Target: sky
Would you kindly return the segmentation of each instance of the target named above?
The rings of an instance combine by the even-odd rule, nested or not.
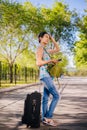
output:
[[[58,1],[65,1],[63,2],[69,5],[69,9],[71,10],[76,9],[78,13],[83,14],[84,13],[84,9],[87,9],[87,2],[84,2],[87,0],[55,0]],[[30,1],[33,5],[38,6],[45,5],[47,7],[52,7],[52,4],[56,1],[54,0],[15,0],[21,3],[24,3],[26,1]]]

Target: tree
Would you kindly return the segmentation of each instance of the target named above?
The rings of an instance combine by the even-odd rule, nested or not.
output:
[[[12,84],[13,80],[13,73],[12,68],[13,70],[13,65],[15,62],[17,57],[25,50],[29,47],[29,41],[28,36],[30,32],[29,33],[30,29],[26,30],[25,25],[26,27],[25,22],[27,17],[26,16],[25,12],[20,4],[16,3],[15,2],[11,3],[8,1],[4,2],[1,2],[0,7],[0,17],[1,15],[0,24],[0,55],[1,59],[5,60],[9,65],[10,67],[10,81]]]
[[[87,68],[87,15],[84,15],[82,19],[80,21],[78,25],[80,26],[78,26],[79,28],[80,33],[79,36],[80,37],[79,42],[78,40],[75,44],[75,58],[76,66],[79,68]],[[84,11],[87,12],[87,10]]]
[[[36,68],[36,64],[35,53],[31,51],[33,50],[29,49],[31,50],[28,49],[24,51],[23,50],[23,54],[22,52],[18,58],[17,56],[16,64],[20,65],[22,67],[26,67],[24,66],[32,68]],[[24,64],[23,65],[23,63],[24,63]]]
[[[45,22],[43,16],[40,12],[40,9],[31,4],[31,2],[25,2],[23,6],[23,8],[25,12],[27,18],[25,20],[26,30],[31,30],[31,33],[34,33],[36,36],[40,31],[44,30],[45,26]]]
[[[76,13],[75,12],[73,13],[69,11],[68,6],[64,4],[61,2],[55,2],[53,7],[51,8],[47,8],[43,7],[41,8],[41,12],[43,16],[43,17],[46,22],[45,24],[46,24],[45,28],[49,33],[55,37],[56,41],[59,41],[57,40],[62,39],[63,43],[66,41],[67,44],[68,42],[69,46],[73,47],[72,46],[73,42],[74,44],[75,37],[74,33],[76,28],[75,27],[75,23],[71,21],[72,17],[74,22],[77,17]]]

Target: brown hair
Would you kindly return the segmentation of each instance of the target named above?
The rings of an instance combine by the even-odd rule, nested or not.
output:
[[[38,36],[38,40],[40,44],[40,37],[42,37],[46,34],[48,34],[48,33],[44,31],[45,32],[40,32]]]

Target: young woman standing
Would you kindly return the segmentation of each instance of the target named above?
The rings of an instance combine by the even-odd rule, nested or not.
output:
[[[52,78],[48,72],[47,69],[47,64],[49,64],[53,62],[53,63],[57,63],[58,61],[54,59],[50,59],[49,55],[48,54],[48,53],[52,54],[57,52],[59,51],[59,47],[57,42],[55,41],[53,37],[52,37],[46,32],[41,32],[38,37],[38,39],[40,44],[38,48],[37,47],[36,58],[36,63],[38,67],[39,65],[40,73],[39,77],[42,82],[44,82],[43,98],[42,99],[42,119],[43,123],[54,126],[56,126],[56,124],[54,120],[52,119],[54,110],[56,106],[59,99],[59,95],[58,91],[57,91]],[[50,49],[45,51],[44,47],[45,48],[46,47],[50,40],[51,40],[54,45],[54,49]],[[48,100],[50,93],[53,97],[51,103],[48,109]]]

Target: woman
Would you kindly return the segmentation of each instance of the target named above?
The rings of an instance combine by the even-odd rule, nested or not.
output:
[[[39,65],[40,73],[40,80],[44,82],[43,98],[42,99],[42,119],[43,123],[54,126],[56,126],[56,124],[54,120],[52,119],[54,110],[59,99],[59,95],[57,91],[53,82],[53,78],[50,75],[47,70],[47,64],[53,63],[57,63],[58,61],[54,59],[50,59],[49,55],[48,54],[48,53],[52,54],[57,52],[59,51],[59,47],[57,43],[54,39],[54,38],[50,36],[47,32],[41,32],[38,37],[39,42],[40,44],[37,50],[36,55],[36,63],[38,67]],[[47,48],[45,48],[51,39],[52,43],[53,42],[55,48],[54,49],[44,50]],[[50,93],[53,97],[51,103],[48,109],[48,100]]]

